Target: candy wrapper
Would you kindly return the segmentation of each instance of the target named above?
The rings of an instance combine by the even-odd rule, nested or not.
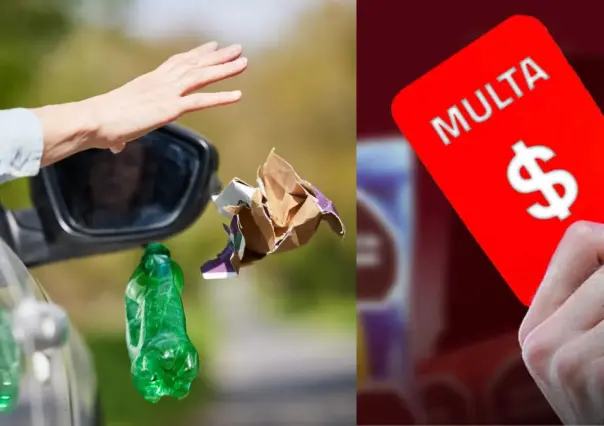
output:
[[[300,178],[290,164],[276,154],[273,148],[264,164],[258,169],[257,178],[258,187],[254,187],[237,178],[233,179],[222,193],[212,198],[220,213],[230,219],[229,226],[223,225],[228,235],[227,246],[216,258],[205,263],[200,267],[204,279],[222,279],[237,276],[241,267],[261,259],[270,254],[293,250],[308,243],[317,230],[322,220],[326,221],[334,232],[343,237],[345,233],[345,227],[332,202],[310,183]]]

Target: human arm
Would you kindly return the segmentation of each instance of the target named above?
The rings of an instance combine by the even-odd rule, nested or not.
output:
[[[13,178],[36,175],[40,167],[49,165],[77,152],[92,148],[106,148],[118,153],[129,142],[188,113],[216,106],[237,102],[241,96],[241,91],[198,93],[209,84],[237,75],[247,68],[247,59],[241,58],[242,48],[238,45],[218,49],[216,42],[210,42],[184,53],[174,55],[154,70],[137,78],[110,92],[78,102],[46,106],[29,110],[23,109],[0,111],[0,182]]]

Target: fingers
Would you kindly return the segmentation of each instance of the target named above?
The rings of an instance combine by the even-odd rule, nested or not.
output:
[[[604,356],[601,355],[600,357],[590,362],[586,369],[586,376],[587,378],[585,391],[588,395],[591,403],[589,409],[589,417],[600,420],[598,424],[602,424],[602,415],[601,413],[604,402],[599,398],[594,398],[594,395],[601,395],[604,381]],[[604,340],[604,335],[597,335],[600,341]]]
[[[201,67],[205,67],[222,64],[237,59],[242,53],[242,45],[235,44],[218,50],[200,55],[199,60],[197,66]]]
[[[158,68],[161,74],[167,73],[176,85],[180,96],[199,90],[208,84],[222,80],[239,74],[247,68],[247,58],[241,58],[242,46],[237,44],[217,50],[217,42],[210,42],[184,53],[178,54],[172,57]]]
[[[537,292],[519,331],[519,339],[521,344],[525,341],[530,332],[554,313],[579,287],[589,277],[602,265],[601,261],[604,257],[604,225],[590,222],[581,221],[574,223],[568,228],[551,260],[547,273]]]
[[[185,52],[174,55],[152,71],[145,74],[102,96],[98,96],[88,103],[98,123],[99,130],[97,135],[90,143],[91,147],[109,148],[112,152],[118,153],[125,148],[121,145],[124,141],[131,141],[161,126],[176,120],[186,113],[211,107],[230,104],[238,101],[241,97],[241,91],[209,93],[198,93],[198,90],[210,83],[225,79],[243,72],[247,66],[247,58],[240,58],[243,49],[239,44],[220,49],[216,42],[210,42]],[[128,105],[128,108],[116,108],[115,105]]]
[[[596,333],[603,333],[604,329],[592,330],[584,335],[565,341],[560,341],[558,333],[560,326],[554,324],[548,320],[534,329],[528,336],[522,346],[522,358],[529,372],[548,401],[565,424],[576,424],[576,396],[583,393],[584,384],[580,383],[580,377],[585,377],[586,369],[581,363],[585,362],[586,366],[591,360],[586,359],[603,348],[594,347],[595,342],[590,340],[594,338]],[[588,349],[582,346],[586,343],[592,347]],[[604,336],[600,336],[600,342],[604,342]]]
[[[588,415],[589,407],[602,406],[602,385],[604,378],[604,342],[604,322],[600,322],[596,326],[577,337],[564,343],[557,342],[560,326],[555,327],[541,325],[531,334],[523,351],[523,357],[531,374],[553,407],[557,407],[558,415],[568,424],[578,424],[577,419],[582,419],[581,423],[586,424],[583,420],[594,417]]]
[[[242,73],[247,67],[247,58],[238,58],[237,60],[204,68],[195,68],[182,78],[182,83],[184,88],[183,95],[193,92],[207,85]]]
[[[193,53],[200,55],[203,55],[217,50],[218,44],[216,41],[211,41],[207,43],[206,43],[191,50],[190,52]]]
[[[551,371],[561,383],[568,385],[575,389],[586,384],[591,374],[589,370],[591,363],[604,356],[604,322],[601,321],[594,327],[575,339],[560,348],[554,355],[552,361]],[[604,378],[601,373],[600,379]]]
[[[559,370],[567,370],[569,361],[580,359],[579,353],[585,352],[584,356],[600,357],[600,350],[604,356],[604,336],[590,343],[589,339],[594,337],[594,333],[604,333],[604,326],[602,322],[604,318],[604,296],[601,291],[604,284],[604,269],[600,269],[595,273],[572,294],[562,306],[533,329],[527,336],[521,344],[523,357],[528,367],[542,379],[550,382],[556,378],[549,377]],[[558,352],[562,352],[562,367],[558,366]],[[566,381],[570,380],[567,374],[560,373]],[[577,344],[586,346],[576,346]]]
[[[604,269],[598,269],[563,303],[561,307],[548,317],[543,324],[551,323],[556,329],[556,334],[562,343],[594,327],[604,319],[604,292],[602,291],[604,287]]]
[[[186,52],[174,55],[162,64],[158,69],[179,76],[187,72],[192,68],[198,69],[226,63],[235,60],[240,57],[242,53],[242,49],[241,45],[232,45],[218,50],[216,42],[210,42]]]
[[[588,222],[577,222],[569,227],[552,258],[546,274],[520,329],[519,335],[523,359],[529,371],[560,417],[566,423],[591,424],[592,420],[601,420],[602,392],[602,381],[604,377],[604,358],[604,271],[602,267],[604,256],[604,225]]]
[[[234,91],[230,92],[202,93],[196,93],[183,97],[183,109],[185,113],[192,112],[211,107],[231,104],[239,101],[242,95],[241,91]]]

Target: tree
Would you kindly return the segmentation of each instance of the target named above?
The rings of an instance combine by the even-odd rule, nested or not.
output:
[[[14,107],[21,94],[38,72],[43,57],[54,49],[63,36],[68,32],[73,23],[78,4],[76,0],[21,0],[17,1],[0,1],[0,108]]]

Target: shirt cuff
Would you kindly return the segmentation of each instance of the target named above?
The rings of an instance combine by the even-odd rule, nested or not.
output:
[[[0,111],[0,175],[15,178],[34,176],[38,174],[43,151],[44,140],[42,123],[33,111],[23,108],[18,108]]]

